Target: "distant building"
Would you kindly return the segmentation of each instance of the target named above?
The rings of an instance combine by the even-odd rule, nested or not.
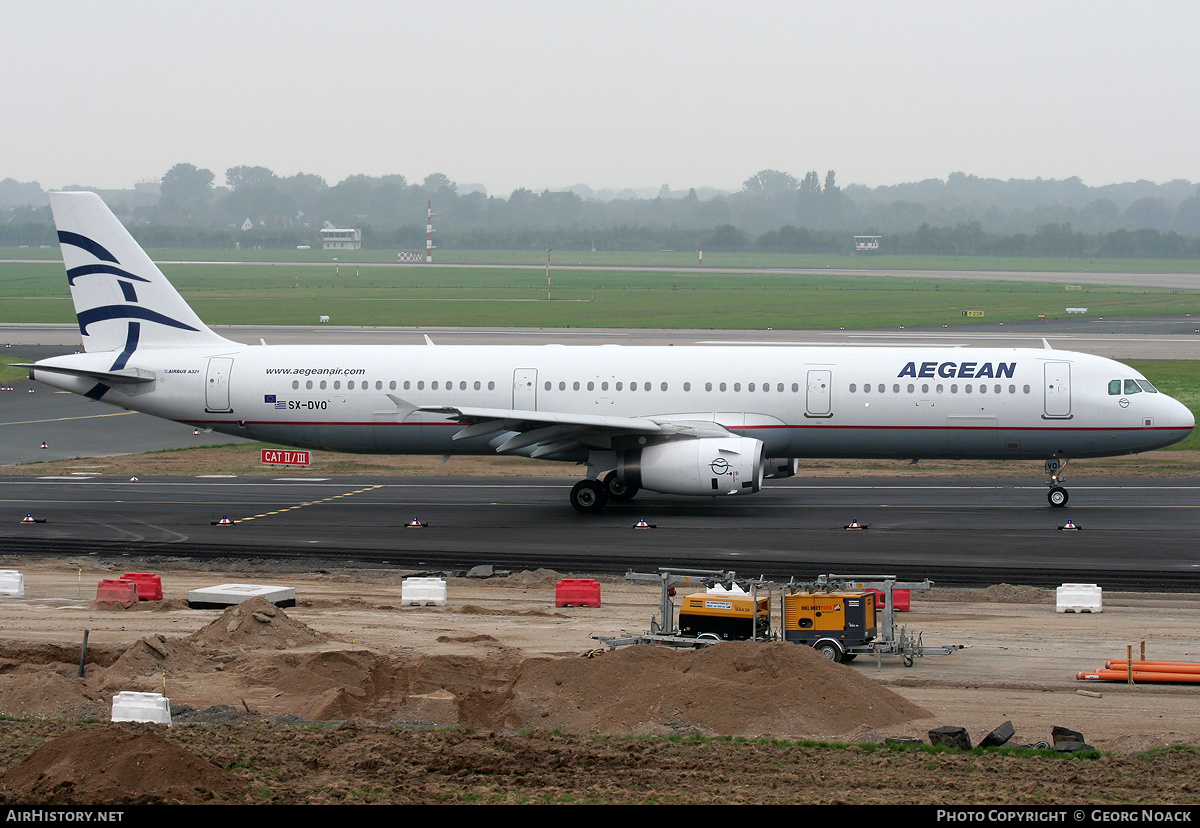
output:
[[[856,252],[864,252],[877,251],[880,246],[881,236],[856,235],[854,238]]]
[[[322,249],[326,250],[343,249],[361,249],[361,230],[355,229],[324,228],[320,231],[322,242]]]

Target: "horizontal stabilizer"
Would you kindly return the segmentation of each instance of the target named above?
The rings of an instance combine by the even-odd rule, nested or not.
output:
[[[29,369],[31,378],[35,378],[33,373],[42,371],[96,380],[115,385],[122,384],[137,384],[154,382],[156,378],[155,373],[139,368],[126,368],[113,371],[107,371],[89,370],[40,364],[16,363],[9,366]]]

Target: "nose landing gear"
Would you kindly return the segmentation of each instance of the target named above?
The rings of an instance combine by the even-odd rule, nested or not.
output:
[[[1049,490],[1047,497],[1050,506],[1055,507],[1065,506],[1069,498],[1067,490],[1060,485],[1064,478],[1063,472],[1067,463],[1067,459],[1055,457],[1046,460],[1046,467],[1047,483]]]

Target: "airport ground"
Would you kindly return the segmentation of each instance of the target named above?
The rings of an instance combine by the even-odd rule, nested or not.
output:
[[[34,473],[2,479],[12,537],[36,543],[0,562],[25,574],[26,597],[0,599],[0,711],[15,719],[0,726],[0,798],[6,803],[221,801],[276,803],[548,802],[990,804],[1197,804],[1199,753],[1200,729],[1190,685],[1083,684],[1074,677],[1145,643],[1147,659],[1197,660],[1196,588],[1161,594],[1105,588],[1103,613],[1056,613],[1051,582],[1064,560],[1075,577],[1152,570],[1168,580],[1190,582],[1200,488],[1184,457],[1178,478],[1077,475],[1067,510],[1048,509],[1036,469],[1026,480],[837,477],[796,480],[706,513],[677,498],[648,498],[653,533],[634,532],[632,510],[609,510],[601,523],[582,524],[565,504],[565,481],[325,477],[323,471],[199,480],[203,470],[130,472],[131,457],[79,459],[76,452]],[[938,576],[902,621],[928,645],[969,644],[950,656],[832,665],[808,649],[782,644],[723,644],[709,651],[668,652],[642,647],[606,652],[592,636],[645,631],[658,606],[656,588],[588,569],[588,556],[615,551],[614,566],[688,562],[746,573],[747,550],[805,577],[835,563]],[[966,727],[974,742],[1007,720],[1023,745],[1047,740],[1054,725],[1079,730],[1102,754],[1081,758],[897,751],[873,747],[886,737],[918,737],[940,724]],[[249,620],[186,607],[187,589],[222,582],[283,582],[297,587],[298,607]],[[400,607],[401,581],[407,574],[441,572],[488,558],[513,574],[487,579],[449,578],[446,607]],[[180,706],[173,729],[105,725],[112,694],[125,688],[163,692]],[[98,579],[130,570],[159,572],[168,595],[162,604],[117,611],[91,602]],[[1195,337],[1181,333],[1092,334],[1065,334],[1147,358],[1192,358]],[[937,569],[959,557],[980,570],[1039,570],[1049,579],[1033,585],[952,588]],[[605,599],[601,608],[555,608],[554,582],[567,575],[599,577]],[[518,547],[564,548],[579,552],[538,570],[524,566]],[[136,414],[104,420],[106,442],[145,438]],[[316,538],[353,539],[354,555],[298,554]],[[133,747],[121,740],[132,729],[149,772],[121,776]],[[67,396],[12,394],[13,406],[72,404]],[[4,431],[31,440],[41,425],[6,416]],[[77,676],[81,630],[88,629],[92,658],[82,679]],[[401,561],[371,558],[372,547],[395,559],[400,548],[437,553]],[[209,521],[230,508],[251,522],[214,528]],[[49,517],[45,524],[18,525],[22,503]],[[794,741],[803,738],[868,745],[844,750]],[[850,535],[840,525],[853,516],[871,524],[869,531]],[[414,502],[430,527],[405,530]],[[1085,529],[1073,534],[1056,529],[1069,514]],[[176,427],[169,440],[184,446],[193,435]],[[65,429],[85,425],[68,410]],[[503,545],[513,554],[480,554]]]
[[[555,607],[555,583],[565,572],[521,572],[483,579],[448,578],[446,606],[403,607],[400,600],[405,571],[394,568],[238,558],[223,561],[55,554],[0,558],[25,575],[26,597],[0,599],[0,745],[0,800],[7,804],[129,804],[167,802],[334,803],[854,803],[935,805],[1198,804],[1198,751],[1200,722],[1191,686],[1079,682],[1075,676],[1146,642],[1146,658],[1195,659],[1200,646],[1195,620],[1197,596],[1105,593],[1102,613],[1057,613],[1051,590],[1011,586],[916,593],[903,623],[929,646],[970,645],[949,655],[927,655],[908,668],[895,656],[833,665],[808,648],[782,643],[725,643],[704,651],[632,647],[607,652],[593,636],[645,631],[659,601],[657,585],[601,576],[602,607]],[[1016,732],[1011,744],[1047,742],[1055,726],[1079,730],[1100,753],[1068,758],[1040,754],[927,752],[883,748],[886,737],[926,739],[927,730],[945,725],[965,727],[974,743],[1009,720]],[[280,612],[256,605],[245,612],[188,609],[187,590],[226,581],[295,586],[298,606]],[[91,602],[97,582],[129,568],[161,574],[165,601],[122,611]],[[175,709],[173,728],[106,724],[113,694],[126,690],[166,693]],[[89,656],[84,678],[77,677],[81,638],[87,629]]]

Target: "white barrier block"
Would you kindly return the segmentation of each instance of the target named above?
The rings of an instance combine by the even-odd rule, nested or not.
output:
[[[13,570],[0,570],[0,595],[20,597],[25,595],[24,590],[23,577],[19,571]]]
[[[145,722],[172,725],[169,699],[160,694],[129,691],[122,691],[113,697],[112,722],[124,721]]]
[[[437,577],[408,577],[402,583],[402,605],[423,605],[445,606],[447,593],[445,580]]]
[[[1096,584],[1064,584],[1056,589],[1056,612],[1102,612],[1102,589]]]

